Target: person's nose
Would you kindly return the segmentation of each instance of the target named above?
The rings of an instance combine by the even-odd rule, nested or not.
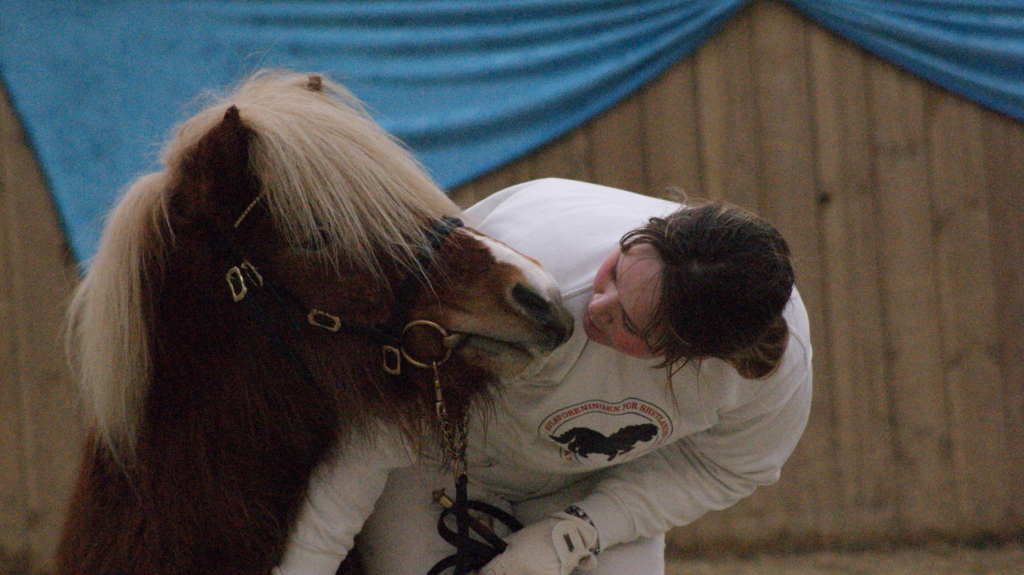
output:
[[[612,320],[611,313],[614,300],[614,293],[610,291],[605,291],[600,293],[595,293],[592,298],[589,311],[591,319],[594,323],[603,328],[610,324]]]

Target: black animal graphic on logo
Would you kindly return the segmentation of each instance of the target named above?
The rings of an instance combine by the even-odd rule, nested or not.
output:
[[[596,453],[608,456],[608,461],[612,461],[615,457],[632,451],[637,443],[649,441],[657,435],[658,428],[655,424],[649,424],[631,425],[621,428],[608,437],[597,431],[587,428],[580,427],[574,428],[559,436],[550,435],[551,439],[565,446],[569,451],[582,458]]]

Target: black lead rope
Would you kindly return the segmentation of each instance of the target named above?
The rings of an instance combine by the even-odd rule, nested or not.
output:
[[[456,498],[454,502],[448,499],[442,490],[434,494],[436,499],[444,508],[438,521],[438,532],[441,538],[456,548],[456,552],[440,561],[431,568],[427,575],[439,575],[449,569],[453,569],[452,575],[464,575],[481,568],[506,549],[508,545],[490,529],[470,514],[470,510],[486,515],[503,524],[512,532],[522,529],[522,524],[510,514],[492,505],[476,500],[468,500],[467,492],[468,476],[464,473],[458,476],[455,483]],[[450,527],[447,518],[454,515],[456,526],[455,530]],[[470,531],[475,532],[483,541],[472,539]]]

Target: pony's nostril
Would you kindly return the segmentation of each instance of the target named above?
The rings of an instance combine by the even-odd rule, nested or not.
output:
[[[552,343],[556,346],[566,342],[572,334],[573,328],[571,321],[567,323],[558,321],[557,319],[554,319],[545,326],[552,336]]]
[[[511,291],[511,295],[514,302],[533,318],[540,320],[547,323],[552,314],[551,304],[536,292],[522,284],[516,284]]]
[[[512,289],[510,295],[516,306],[540,324],[537,331],[546,338],[546,346],[556,347],[567,341],[573,332],[573,319],[570,313],[561,304],[561,300],[557,293],[553,296],[554,301],[547,299],[538,292],[523,284],[517,284]]]

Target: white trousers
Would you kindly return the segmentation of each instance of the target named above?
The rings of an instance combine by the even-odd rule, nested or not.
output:
[[[438,535],[437,523],[441,508],[431,498],[435,490],[445,488],[448,495],[454,499],[454,480],[449,472],[439,470],[428,462],[391,471],[383,493],[357,539],[363,564],[368,575],[424,575],[439,561],[452,554],[455,550]],[[610,547],[599,554],[597,568],[587,571],[577,570],[572,574],[603,575],[664,575],[664,535]],[[470,482],[468,498],[481,500],[509,512],[525,524],[530,524],[581,499],[590,488],[585,484],[575,485],[545,497],[513,502]],[[507,534],[496,524],[493,529],[500,535]]]

